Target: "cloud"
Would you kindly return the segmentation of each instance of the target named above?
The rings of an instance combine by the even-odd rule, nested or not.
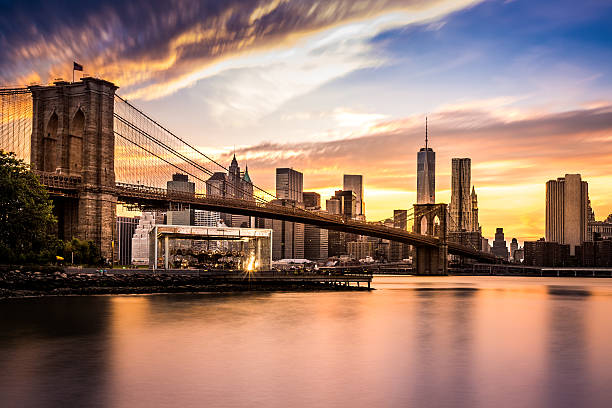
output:
[[[223,69],[214,67],[239,56],[251,57],[255,53],[294,44],[305,37],[346,24],[378,18],[377,30],[415,22],[428,22],[476,2],[472,0],[455,1],[445,0],[368,0],[356,2],[352,0],[318,1],[312,0],[277,0],[179,1],[145,0],[125,2],[113,1],[91,3],[68,0],[60,3],[39,1],[15,2],[3,5],[0,22],[0,82],[13,83],[40,79],[43,83],[58,76],[68,77],[71,59],[75,59],[84,64],[87,72],[117,82],[124,90],[137,96],[162,95],[192,84]],[[344,33],[337,29],[334,33],[342,41]]]
[[[438,202],[450,202],[450,163],[452,157],[470,157],[472,161],[472,180],[479,196],[480,218],[486,235],[492,236],[497,226],[504,227],[508,237],[516,237],[521,240],[538,238],[543,235],[544,219],[544,187],[547,180],[563,176],[567,173],[580,173],[589,184],[590,196],[597,214],[604,216],[612,211],[605,206],[612,201],[612,138],[612,103],[605,105],[599,102],[596,108],[553,113],[521,114],[517,120],[478,110],[478,104],[466,103],[471,108],[435,112],[430,115],[430,142],[436,152],[436,159]],[[392,209],[411,207],[416,195],[416,153],[422,144],[424,130],[420,118],[409,117],[404,119],[380,123],[372,129],[385,130],[347,139],[287,144],[268,142],[237,149],[236,155],[242,160],[248,160],[251,176],[255,182],[270,190],[274,190],[274,172],[276,167],[291,167],[304,172],[304,189],[325,192],[341,187],[343,173],[364,174],[368,217],[372,219],[381,219],[391,214]],[[456,127],[456,121],[473,123],[472,127]],[[378,192],[368,199],[370,189]],[[227,162],[231,157],[225,156],[220,159]]]

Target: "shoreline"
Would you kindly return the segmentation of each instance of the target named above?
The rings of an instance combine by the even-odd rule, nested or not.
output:
[[[364,286],[356,286],[344,285],[338,282],[323,282],[315,280],[297,280],[269,279],[265,280],[235,279],[226,279],[213,276],[206,276],[175,274],[146,274],[113,272],[105,274],[50,272],[13,271],[0,272],[0,299],[52,296],[107,295],[194,293],[206,293],[279,292],[363,291],[374,290]]]

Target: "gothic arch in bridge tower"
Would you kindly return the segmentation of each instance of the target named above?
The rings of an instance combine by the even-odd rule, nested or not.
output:
[[[81,172],[83,164],[83,139],[85,123],[85,116],[81,108],[79,108],[70,123],[70,129],[68,145],[68,165],[70,174],[77,175]]]
[[[437,248],[415,245],[416,252],[412,262],[416,262],[416,273],[422,275],[438,275],[447,273],[447,256],[448,252],[447,248],[446,237],[447,204],[414,204],[414,219],[413,232],[425,235],[431,235],[436,236],[439,240],[439,244]]]
[[[58,166],[58,114],[54,111],[50,117],[46,125],[43,141],[43,170],[49,172],[55,172]]]

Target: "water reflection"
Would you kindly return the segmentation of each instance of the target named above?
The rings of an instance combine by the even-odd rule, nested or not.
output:
[[[489,407],[494,406],[611,406],[612,354],[608,339],[612,338],[612,280],[492,278],[378,278],[372,293],[276,293],[82,297],[10,300],[0,301],[2,324],[0,335],[0,406],[170,406],[245,407],[259,405],[268,407],[441,406]]]
[[[3,407],[51,406],[107,406],[108,392],[109,353],[108,342],[109,298],[103,297],[20,299],[0,302],[3,329],[0,335],[0,394]]]

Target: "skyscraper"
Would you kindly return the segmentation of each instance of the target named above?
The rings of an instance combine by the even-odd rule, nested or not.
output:
[[[570,255],[575,255],[575,247],[580,245],[587,239],[588,217],[589,219],[588,206],[588,186],[587,182],[581,180],[581,174],[566,174],[565,177],[555,180],[551,180],[546,183],[546,226],[545,237],[546,241],[570,245]]]
[[[495,239],[493,242],[493,246],[491,251],[494,255],[508,261],[508,251],[504,237],[503,228],[496,228]]]
[[[428,141],[427,118],[426,119],[426,128],[425,147],[420,149],[420,150],[417,154],[417,204],[435,204],[435,153],[432,149],[428,147]]]
[[[303,175],[302,173],[291,168],[276,168],[276,197],[280,199],[286,199],[293,200],[299,203],[303,203]]]
[[[244,172],[241,172],[235,154],[234,155],[227,173],[221,172],[215,172],[206,182],[206,195],[210,197],[238,198],[245,200],[254,201],[253,190],[253,184],[249,175],[247,166]],[[254,225],[254,220],[249,216],[221,213],[220,217],[227,226],[240,227],[248,227]]]
[[[357,217],[365,215],[365,205],[363,199],[364,190],[363,187],[363,175],[346,175],[346,173],[343,177],[343,191],[353,191],[356,197],[356,209],[355,216]]]
[[[471,178],[471,158],[452,158],[451,200],[450,213],[451,220],[449,224],[451,231],[472,231],[472,224],[471,220],[472,214],[472,198],[470,194]]]

